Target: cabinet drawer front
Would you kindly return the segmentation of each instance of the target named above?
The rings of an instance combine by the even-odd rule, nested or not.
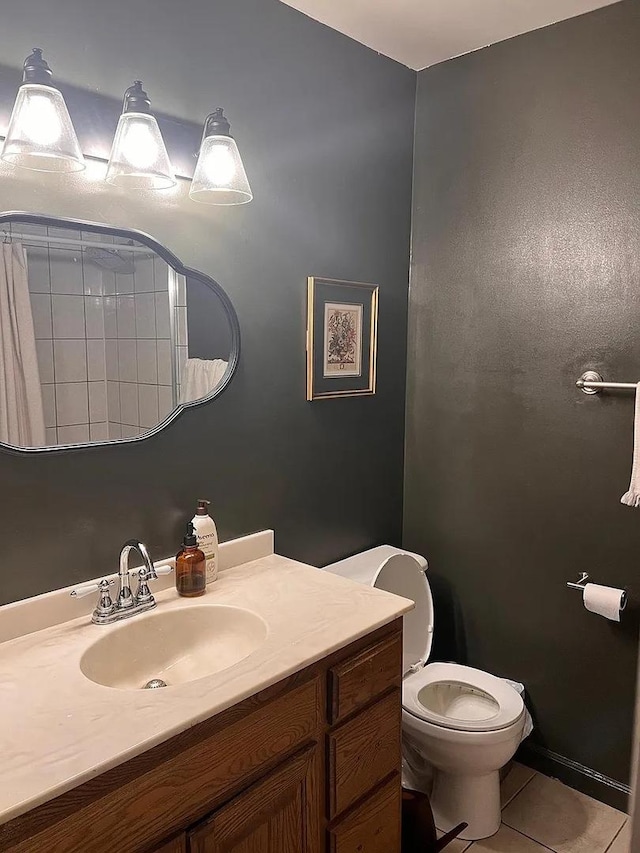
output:
[[[401,789],[400,776],[397,774],[362,805],[342,820],[336,827],[329,829],[330,853],[399,853],[401,846]]]
[[[330,723],[337,723],[350,714],[385,692],[390,686],[401,686],[402,668],[402,634],[398,634],[371,647],[355,657],[332,668],[329,675],[330,681],[329,693],[330,697]]]
[[[401,769],[401,690],[396,690],[385,698],[329,734],[329,794],[330,818],[337,816],[389,775]]]

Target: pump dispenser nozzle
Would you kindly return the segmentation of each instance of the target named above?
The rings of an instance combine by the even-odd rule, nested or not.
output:
[[[197,538],[195,534],[195,529],[193,524],[190,520],[187,524],[186,533],[183,539],[183,543],[184,547],[193,547],[197,546]]]
[[[210,504],[210,501],[205,499],[198,499],[197,504],[196,515],[208,515],[208,508]]]

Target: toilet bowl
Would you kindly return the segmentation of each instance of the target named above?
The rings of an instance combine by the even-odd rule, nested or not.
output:
[[[326,567],[327,571],[412,599],[416,608],[404,616],[402,706],[403,741],[407,747],[423,756],[434,771],[431,801],[436,827],[445,832],[465,820],[469,827],[458,836],[469,841],[485,838],[497,832],[501,821],[499,771],[513,756],[522,739],[525,717],[524,703],[519,693],[505,681],[481,670],[453,663],[428,663],[432,642],[434,623],[433,600],[426,575],[427,563],[422,556],[388,546],[380,546]]]

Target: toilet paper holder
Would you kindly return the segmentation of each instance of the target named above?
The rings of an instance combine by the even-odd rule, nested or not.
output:
[[[583,591],[585,586],[589,579],[589,576],[587,572],[582,572],[581,576],[577,582],[567,582],[567,587]]]
[[[567,582],[567,587],[582,591],[584,606],[586,610],[615,622],[620,622],[621,613],[625,610],[627,603],[627,593],[625,589],[621,589],[589,583],[589,573],[582,572],[577,582]]]
[[[582,572],[580,577],[577,582],[567,582],[567,587],[579,590],[584,592],[584,588],[589,580],[589,574],[586,572]],[[621,609],[625,609],[627,602],[627,595],[626,591],[623,591],[621,602]]]

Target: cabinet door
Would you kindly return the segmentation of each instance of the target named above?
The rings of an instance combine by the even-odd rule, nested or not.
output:
[[[186,833],[181,833],[181,834],[164,843],[158,847],[153,849],[153,853],[186,853],[187,849],[186,838]]]
[[[189,853],[320,853],[320,822],[319,818],[320,798],[318,747],[314,745],[293,758],[245,791],[189,833]]]
[[[401,784],[399,775],[395,775],[392,779],[336,825],[329,828],[330,853],[399,853],[401,846]],[[426,838],[420,849],[425,850],[429,849]]]

